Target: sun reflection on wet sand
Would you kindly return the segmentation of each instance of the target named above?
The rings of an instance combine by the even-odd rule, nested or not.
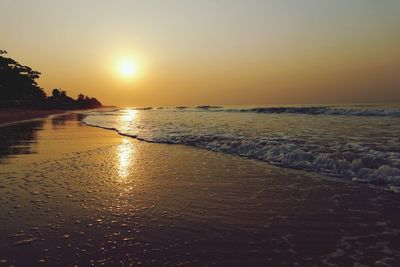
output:
[[[78,126],[74,118],[67,118],[65,125],[54,130],[51,119],[46,119],[44,125],[31,125],[34,129],[39,126],[38,138],[31,137],[33,130],[19,131],[26,134],[13,143],[18,146],[26,142],[36,140],[39,154],[47,154],[46,160],[32,154],[14,154],[18,161],[0,165],[0,202],[0,230],[0,263],[17,266],[50,266],[95,265],[118,266],[140,263],[145,266],[210,265],[231,266],[234,258],[238,266],[280,266],[284,265],[319,266],[321,262],[332,265],[352,266],[355,258],[362,265],[373,266],[384,258],[388,266],[399,262],[398,249],[400,245],[398,215],[400,200],[397,194],[366,187],[362,185],[326,181],[315,174],[280,168],[259,162],[220,153],[177,145],[153,144],[118,135],[113,132],[91,127]],[[15,140],[14,127],[2,130],[7,140]],[[339,249],[345,256],[332,257]],[[133,123],[143,118],[140,112]],[[27,160],[28,156],[36,159],[31,163]]]
[[[129,175],[131,173],[132,167],[134,164],[135,158],[134,160],[135,149],[133,145],[128,138],[122,138],[122,143],[118,146],[117,150],[118,156],[118,179],[117,181],[121,183],[126,183]]]
[[[122,183],[127,183],[128,181],[127,179],[131,171],[134,160],[134,154],[135,152],[133,144],[130,142],[129,138],[123,138],[121,144],[117,146],[118,172],[118,178],[117,182]],[[120,119],[123,122],[133,122],[137,115],[137,110],[127,109]]]

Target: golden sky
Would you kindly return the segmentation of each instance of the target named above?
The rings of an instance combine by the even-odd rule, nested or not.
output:
[[[103,103],[125,106],[228,105],[363,102],[400,101],[400,1],[396,0],[304,0],[248,1],[223,0],[183,1],[85,0],[17,0],[2,0],[2,14],[0,18],[0,48],[8,51],[10,57],[43,73],[38,83],[48,92],[55,88],[62,88],[75,97],[79,92],[99,98]],[[122,76],[119,64],[124,61],[134,62],[137,67],[133,76]]]

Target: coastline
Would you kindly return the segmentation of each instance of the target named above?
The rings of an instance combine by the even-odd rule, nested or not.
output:
[[[49,266],[141,264],[147,266],[175,266],[180,265],[203,266],[254,266],[367,265],[392,264],[400,260],[399,220],[398,216],[400,201],[398,194],[367,188],[361,185],[340,183],[323,180],[319,176],[301,171],[280,168],[257,161],[181,145],[155,144],[121,136],[114,132],[84,125],[79,114],[69,113],[62,115],[3,127],[0,133],[14,141],[3,146],[0,192],[0,260],[12,265],[42,265]]]
[[[3,126],[17,122],[19,122],[28,120],[44,118],[50,115],[61,114],[67,112],[67,110],[56,109],[54,110],[46,110],[24,109],[17,109],[13,108],[11,109],[0,109],[0,127]]]

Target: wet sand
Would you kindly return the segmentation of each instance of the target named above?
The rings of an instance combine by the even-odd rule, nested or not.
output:
[[[151,144],[120,136],[113,132],[87,126],[80,123],[81,115],[70,114],[37,121],[0,127],[0,263],[4,265],[25,266],[43,265],[48,266],[137,266],[398,266],[400,262],[400,194],[369,188],[363,185],[330,181],[310,173],[279,168],[261,162],[179,145]]]
[[[20,121],[30,120],[39,118],[43,118],[49,116],[49,115],[65,113],[67,111],[63,110],[40,110],[18,109],[0,109],[0,126],[3,125]]]

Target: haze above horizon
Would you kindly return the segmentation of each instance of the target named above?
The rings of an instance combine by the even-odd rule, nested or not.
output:
[[[114,104],[119,106],[227,105],[364,102],[400,101],[400,1],[345,0],[331,1],[310,0],[296,1],[283,0],[277,1],[130,1],[126,0],[104,1],[52,1],[48,0],[32,1],[3,0],[2,5],[5,11],[0,18],[1,48],[7,50],[10,57],[43,73],[38,84],[49,93],[54,88],[63,88],[73,97],[80,92],[99,98],[104,104]]]

